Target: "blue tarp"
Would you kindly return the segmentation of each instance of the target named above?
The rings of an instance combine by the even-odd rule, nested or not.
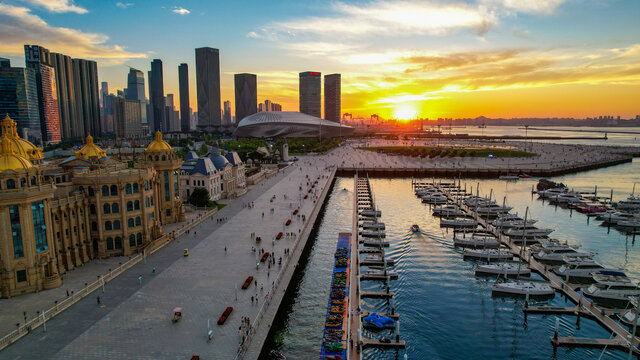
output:
[[[373,313],[363,319],[366,325],[376,328],[380,329],[394,327],[395,321],[391,318]]]

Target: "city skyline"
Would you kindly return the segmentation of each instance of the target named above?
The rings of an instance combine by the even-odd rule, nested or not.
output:
[[[39,2],[15,1],[10,4],[0,3],[1,56],[9,58],[14,66],[23,66],[22,45],[32,43],[69,56],[98,61],[99,81],[107,81],[113,91],[126,88],[127,64],[146,73],[152,58],[161,59],[166,67],[164,76],[165,93],[179,94],[177,66],[183,62],[195,69],[194,48],[209,47],[220,49],[221,101],[234,99],[233,74],[248,72],[259,76],[258,102],[270,99],[282,104],[285,110],[298,110],[297,74],[307,69],[342,74],[342,111],[364,116],[375,113],[385,118],[440,117],[583,117],[607,114],[632,118],[639,112],[634,100],[639,94],[640,29],[634,23],[640,4],[633,1],[586,2],[582,1],[535,1],[479,0],[449,3],[401,1],[337,2],[327,6],[317,2],[264,4],[251,2],[252,14],[233,4],[206,4],[189,0],[171,7],[144,1],[134,3],[55,0],[60,6],[38,6]],[[197,104],[195,70],[189,73],[190,103]],[[223,19],[215,24],[207,21],[207,14],[224,13]]]

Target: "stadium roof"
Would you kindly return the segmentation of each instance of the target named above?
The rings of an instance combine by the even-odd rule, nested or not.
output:
[[[352,134],[354,129],[351,127],[298,112],[286,111],[280,112],[259,112],[248,116],[241,120],[237,127],[234,135],[240,137],[332,137],[347,136]]]

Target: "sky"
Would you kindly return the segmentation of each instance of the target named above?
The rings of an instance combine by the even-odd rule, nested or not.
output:
[[[234,104],[233,73],[247,72],[258,74],[258,101],[270,100],[282,104],[283,110],[298,111],[298,73],[306,70],[342,74],[342,112],[367,117],[372,114],[398,119],[452,117],[586,117],[609,115],[633,118],[640,113],[640,0],[399,0],[347,1],[298,0],[271,1],[255,0],[213,1],[178,0],[0,0],[0,57],[10,57],[13,66],[24,66],[24,44],[39,44],[54,52],[98,61],[99,81],[108,81],[111,92],[124,88],[129,66],[142,70],[146,77],[152,58],[163,60],[165,93],[173,93],[178,108],[178,64],[188,63],[190,82],[190,105],[196,112],[195,47],[220,48],[221,82],[221,101],[230,100]]]

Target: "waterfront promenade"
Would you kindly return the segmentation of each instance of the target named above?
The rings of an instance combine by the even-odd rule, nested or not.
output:
[[[8,359],[37,358],[93,358],[97,359],[146,358],[187,358],[196,353],[204,358],[233,359],[243,336],[238,331],[243,316],[255,319],[282,266],[278,264],[280,257],[286,263],[284,249],[293,247],[297,236],[284,236],[279,240],[273,240],[279,231],[297,234],[304,226],[302,215],[310,222],[313,208],[322,204],[313,199],[327,185],[330,171],[318,162],[301,161],[252,189],[243,197],[233,201],[208,221],[175,240],[107,285],[104,293],[96,292],[102,299],[98,306],[96,296],[89,296],[47,323],[46,332],[40,327],[3,351],[1,356]],[[275,253],[275,264],[262,263],[256,268],[258,254],[252,251],[252,247]],[[216,325],[217,320],[227,306],[233,306],[234,310],[223,326]],[[183,319],[175,324],[171,323],[173,307],[183,307]],[[256,281],[246,290],[242,290],[241,285],[250,274]],[[271,321],[264,321],[258,332],[265,338]],[[211,341],[207,341],[207,319],[215,335]],[[300,218],[290,215],[301,201]],[[263,240],[258,244],[250,238],[253,231]],[[309,194],[308,190],[319,175],[321,179]],[[190,253],[187,258],[182,255],[183,248],[188,248]],[[251,209],[244,205],[252,201],[256,205]],[[293,221],[288,227],[284,224],[289,217]],[[223,223],[218,223],[217,218],[227,218]],[[275,312],[279,302],[272,302]]]

